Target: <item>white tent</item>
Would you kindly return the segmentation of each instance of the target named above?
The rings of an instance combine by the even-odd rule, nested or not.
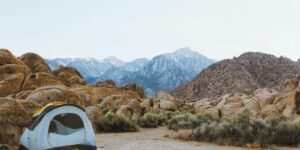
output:
[[[20,149],[29,150],[60,150],[62,149],[67,150],[72,149],[87,150],[96,150],[96,137],[91,124],[83,109],[75,105],[56,103],[51,103],[36,112],[33,116],[32,122],[28,126],[21,137],[20,142]]]

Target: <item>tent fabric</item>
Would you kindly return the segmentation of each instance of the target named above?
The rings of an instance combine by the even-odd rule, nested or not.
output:
[[[27,125],[27,128],[31,130],[33,130],[40,122],[46,114],[55,109],[60,107],[67,106],[73,106],[78,108],[82,110],[83,111],[85,110],[80,107],[76,105],[71,104],[57,105],[61,103],[51,103],[47,105],[39,110],[36,111],[33,115],[32,121]]]
[[[48,141],[50,145],[55,145],[55,147],[58,147],[65,146],[65,143],[68,143],[70,145],[74,145],[78,144],[78,141],[82,141],[82,136],[83,138],[85,133],[84,130],[80,130],[70,135],[63,135],[51,133],[48,134]]]
[[[39,112],[39,115],[34,116],[34,121],[31,122],[21,137],[20,141],[21,147],[26,148],[32,150],[39,150],[58,149],[63,148],[70,147],[74,148],[85,147],[84,149],[96,149],[96,137],[91,124],[83,109],[77,106],[66,104],[68,105],[47,106],[51,108],[46,108]]]

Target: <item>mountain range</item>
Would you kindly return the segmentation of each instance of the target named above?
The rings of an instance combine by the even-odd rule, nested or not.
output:
[[[58,66],[62,66],[73,67],[77,69],[86,80],[89,83],[94,83],[105,80],[113,80],[117,85],[122,86],[128,83],[137,83],[143,86],[146,90],[148,96],[153,96],[156,92],[161,90],[166,91],[170,91],[179,86],[186,83],[192,79],[202,70],[210,65],[216,61],[201,54],[187,47],[185,48],[177,49],[175,52],[163,54],[156,56],[150,60],[145,58],[141,58],[128,62],[123,61],[113,56],[102,60],[93,58],[62,58],[48,59],[46,60],[52,70],[56,69]]]

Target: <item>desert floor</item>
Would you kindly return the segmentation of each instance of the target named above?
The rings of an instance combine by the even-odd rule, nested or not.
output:
[[[128,133],[103,133],[97,135],[97,146],[99,149],[110,150],[245,150],[250,148],[244,148],[225,146],[220,146],[212,144],[195,142],[189,142],[177,140],[165,136],[172,136],[175,132],[169,130],[164,127],[154,129],[142,129],[138,132]],[[295,150],[300,148],[284,148],[271,148],[278,150]]]

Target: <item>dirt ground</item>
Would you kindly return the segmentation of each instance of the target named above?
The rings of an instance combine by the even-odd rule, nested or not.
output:
[[[101,150],[247,150],[250,148],[244,148],[225,146],[220,146],[212,144],[196,142],[188,142],[184,141],[176,140],[172,138],[166,137],[166,135],[172,135],[175,133],[169,130],[164,127],[153,129],[142,129],[138,132],[128,133],[105,133],[97,135],[97,146]],[[279,150],[295,150],[300,148],[273,148]]]

